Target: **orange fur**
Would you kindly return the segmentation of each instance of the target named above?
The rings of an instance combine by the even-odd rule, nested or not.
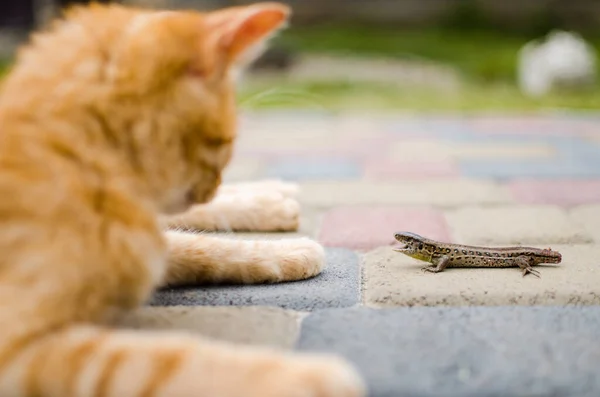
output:
[[[285,354],[274,351],[228,345],[187,334],[119,330],[110,327],[116,315],[143,304],[157,285],[205,282],[272,282],[305,278],[317,274],[323,266],[323,248],[308,239],[254,242],[220,239],[203,235],[161,231],[158,213],[177,214],[197,202],[195,207],[179,216],[208,219],[221,209],[228,224],[260,229],[260,219],[244,217],[225,196],[238,195],[248,208],[265,201],[260,194],[241,194],[248,186],[219,187],[222,170],[229,160],[236,135],[232,73],[288,19],[288,7],[275,3],[263,3],[211,12],[162,12],[116,6],[95,5],[69,10],[65,19],[33,37],[31,44],[20,51],[17,62],[3,84],[0,105],[0,396],[154,396],[267,397],[284,396],[347,397],[364,395],[362,383],[351,367],[336,358]],[[298,210],[280,188],[272,206],[284,208],[270,228],[295,229]],[[272,214],[262,211],[263,221]],[[206,203],[219,191],[214,203]]]

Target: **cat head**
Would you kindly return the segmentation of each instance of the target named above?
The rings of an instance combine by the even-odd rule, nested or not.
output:
[[[235,7],[206,13],[166,11],[140,14],[133,17],[122,34],[120,43],[114,49],[107,77],[116,88],[116,102],[133,100],[141,109],[139,116],[152,120],[153,124],[141,123],[161,130],[159,134],[169,141],[174,141],[180,152],[169,158],[163,166],[174,167],[168,178],[160,183],[155,194],[160,197],[162,210],[168,213],[180,211],[192,204],[206,202],[212,198],[221,180],[221,172],[229,161],[236,134],[236,118],[234,80],[241,71],[263,52],[267,39],[287,21],[289,10],[286,6],[275,3],[259,3],[249,6]],[[163,171],[148,177],[157,178]]]
[[[268,39],[286,25],[290,12],[287,6],[277,3],[257,3],[251,5],[227,8],[209,12],[185,11],[158,11],[117,6],[93,5],[71,9],[51,30],[35,37],[31,46],[23,51],[16,66],[14,81],[27,81],[29,91],[41,98],[29,106],[39,113],[46,109],[48,114],[59,114],[77,121],[88,134],[100,129],[110,146],[120,152],[143,183],[143,187],[162,213],[182,212],[191,204],[205,202],[211,199],[220,183],[222,170],[229,161],[236,136],[235,76],[261,54]],[[14,93],[24,97],[24,82]]]

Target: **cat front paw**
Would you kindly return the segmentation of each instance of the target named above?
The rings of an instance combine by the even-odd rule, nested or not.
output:
[[[295,200],[277,192],[268,192],[264,193],[259,193],[233,196],[231,202],[234,203],[236,215],[230,217],[235,230],[241,230],[255,232],[285,232],[298,230],[300,221],[300,204]],[[233,205],[228,205],[226,199],[215,201],[217,205],[223,203],[223,207],[227,206],[227,209],[234,207]],[[232,213],[231,209],[228,213]]]
[[[308,238],[296,238],[289,239],[270,241],[266,243],[273,244],[271,248],[279,265],[281,277],[280,281],[292,281],[306,279],[320,274],[326,265],[325,251],[322,245]]]

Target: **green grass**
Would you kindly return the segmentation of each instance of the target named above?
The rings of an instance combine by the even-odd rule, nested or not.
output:
[[[302,53],[351,53],[357,55],[373,55],[404,59],[413,59],[440,62],[455,67],[467,77],[479,81],[509,80],[514,78],[517,55],[520,47],[532,38],[525,35],[509,34],[487,30],[425,29],[411,30],[395,29],[387,27],[334,25],[291,28],[284,32],[278,41],[283,45]],[[595,47],[600,52],[600,37],[586,37]]]
[[[486,111],[521,112],[554,109],[567,109],[596,110],[600,109],[600,96],[596,90],[585,93],[566,93],[551,95],[538,100],[528,98],[521,95],[513,85],[501,83],[487,84],[466,84],[459,92],[443,92],[429,88],[409,88],[370,83],[357,83],[338,81],[322,82],[286,83],[249,87],[240,93],[240,107],[247,109],[308,108],[336,111],[346,110],[369,111],[459,111],[467,112]]]
[[[398,87],[393,84],[385,85],[375,83],[339,81],[317,82],[306,81],[293,83],[276,79],[271,83],[251,84],[241,92],[240,99],[243,107],[260,109],[297,107],[304,108],[324,108],[333,110],[356,109],[370,110],[449,111],[531,111],[551,109],[573,109],[600,110],[600,87],[592,87],[586,92],[552,94],[538,100],[524,97],[515,85],[517,54],[522,45],[532,38],[522,34],[508,34],[486,30],[472,31],[439,28],[435,29],[403,30],[386,27],[331,25],[293,28],[284,32],[278,40],[280,45],[304,54],[319,53],[361,56],[381,56],[407,60],[435,62],[452,67],[459,71],[464,83],[458,92],[449,92],[428,87]],[[600,55],[600,37],[586,37],[596,48]]]

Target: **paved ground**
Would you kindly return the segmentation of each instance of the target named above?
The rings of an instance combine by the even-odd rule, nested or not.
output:
[[[183,327],[227,340],[296,349],[336,352],[355,362],[368,380],[372,396],[600,396],[600,347],[600,207],[600,115],[556,115],[516,117],[439,117],[331,115],[319,112],[251,114],[242,119],[242,134],[236,157],[226,177],[230,181],[277,177],[300,182],[303,215],[300,233],[317,239],[327,247],[329,267],[321,276],[304,282],[269,286],[192,288],[159,292],[149,306],[127,320],[130,326],[161,328]],[[541,267],[542,278],[522,277],[517,269],[451,269],[439,274],[424,274],[419,270],[422,264],[391,251],[394,230],[408,230],[434,238],[470,244],[549,246],[564,253],[562,265]]]

